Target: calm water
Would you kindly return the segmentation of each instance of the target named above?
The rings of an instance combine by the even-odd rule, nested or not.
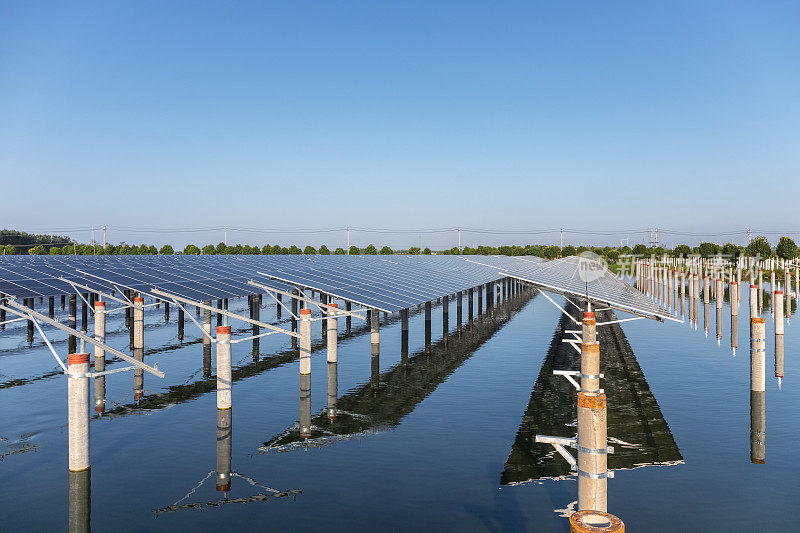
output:
[[[9,324],[0,336],[0,522],[4,530],[64,530],[72,504],[76,516],[90,508],[91,526],[95,531],[206,530],[235,527],[282,530],[383,530],[568,531],[566,512],[577,498],[577,486],[564,461],[545,446],[531,443],[535,433],[574,436],[574,390],[550,372],[575,363],[574,350],[560,341],[562,328],[573,328],[542,295],[511,301],[497,313],[457,335],[455,304],[450,305],[451,332],[446,345],[442,342],[442,311],[434,306],[432,354],[424,355],[424,317],[418,312],[411,313],[409,361],[401,362],[399,319],[382,323],[380,361],[371,359],[368,331],[354,321],[352,333],[345,336],[345,321],[340,318],[339,362],[335,369],[326,364],[324,348],[313,353],[311,392],[312,439],[304,443],[297,431],[301,402],[298,363],[287,339],[275,334],[261,339],[255,354],[250,340],[233,345],[234,376],[232,425],[217,420],[213,366],[204,368],[204,350],[195,326],[187,319],[185,341],[177,342],[176,309],[166,324],[161,309],[147,311],[145,362],[157,362],[167,378],[144,375],[144,398],[135,402],[132,372],[107,376],[108,414],[91,419],[91,499],[80,489],[89,479],[74,479],[71,501],[66,466],[66,382],[48,351],[38,342],[27,348],[24,323]],[[738,322],[739,350],[734,358],[730,346],[730,307],[723,307],[721,347],[715,337],[717,319],[713,301],[707,337],[701,308],[699,327],[642,320],[624,323],[621,330],[600,327],[609,403],[609,434],[618,450],[609,460],[617,475],[609,481],[609,511],[623,518],[629,531],[722,530],[731,531],[791,530],[800,490],[796,447],[800,434],[797,420],[800,331],[800,317],[793,317],[785,336],[785,379],[781,390],[773,377],[774,327],[767,308],[766,464],[750,461],[749,312],[744,294]],[[233,475],[229,492],[216,491],[217,460],[229,451]],[[118,316],[108,321],[109,345],[126,348],[129,334]],[[327,416],[329,376],[336,370],[338,415],[332,422]],[[275,308],[265,298],[261,318],[276,321]],[[53,331],[59,353],[68,351],[63,336]],[[320,322],[314,322],[313,339],[321,342]],[[245,302],[230,302],[244,313]]]

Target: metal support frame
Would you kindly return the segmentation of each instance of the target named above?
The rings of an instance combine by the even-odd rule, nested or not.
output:
[[[134,365],[134,366],[158,377],[162,378],[166,375],[158,369],[157,365],[151,366],[139,361],[132,357],[120,351],[94,339],[94,338],[82,332],[64,325],[59,322],[18,303],[12,298],[7,299],[7,305],[0,305],[0,308],[20,316],[28,317],[39,331],[46,343],[66,374],[66,366],[61,359],[56,353],[40,326],[38,322],[41,321],[66,332],[78,338],[82,341],[102,348],[107,352]]]
[[[277,280],[290,285],[297,286],[297,283],[290,280],[274,276],[263,272],[257,271],[256,273],[271,279]],[[392,312],[388,309],[380,308],[354,300],[349,300],[350,301],[359,305],[365,308],[371,308],[386,312]],[[269,290],[289,295],[291,294],[272,288],[261,285],[252,280],[247,283]],[[315,287],[306,286],[306,288],[334,296],[347,301],[347,298],[339,297],[337,295]]]
[[[579,476],[595,479],[610,478],[614,477],[613,471],[609,470],[605,474],[597,475],[584,472],[578,469],[576,460],[565,448],[565,446],[573,448],[582,453],[601,455],[602,454],[614,453],[614,446],[608,446],[604,449],[591,449],[582,447],[577,444],[577,438],[570,438],[541,435],[535,435],[535,442],[542,443],[551,444],[566,461],[570,464],[571,470],[575,471]]]
[[[563,376],[575,387],[578,392],[589,392],[604,393],[604,389],[586,390],[582,389],[579,383],[572,378],[576,376],[583,379],[597,379],[604,378],[604,374],[588,375],[583,374],[579,371],[563,370],[554,370],[552,375],[559,375]]]
[[[157,289],[153,289],[149,291],[162,297],[171,299],[177,306],[179,302],[192,305],[239,320],[261,327],[285,334],[293,337],[300,338],[299,334],[279,327],[234,313],[225,309],[219,309],[212,306],[208,306],[203,303],[194,301],[190,299],[176,295]],[[194,317],[190,317],[194,322]]]
[[[266,291],[274,298],[278,301],[271,293],[281,294],[292,298],[312,304],[321,310],[325,310],[336,309],[337,314],[350,316],[366,320],[365,316],[358,313],[362,311],[366,311],[366,309],[354,312],[343,309],[319,302],[311,298],[294,294],[290,292],[281,290],[258,283],[252,280],[247,283]],[[293,315],[289,310],[282,302],[278,302],[293,316],[299,320],[297,316]],[[353,302],[358,304],[363,306],[363,304],[357,302]],[[302,290],[299,286],[297,290]],[[259,274],[266,275],[259,272]]]

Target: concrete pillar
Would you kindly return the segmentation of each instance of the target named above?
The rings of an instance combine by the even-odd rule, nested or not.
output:
[[[370,336],[371,342],[371,354],[374,356],[378,354],[380,350],[379,329],[379,310],[375,310],[371,313],[370,320],[370,326],[371,332]]]
[[[232,378],[231,355],[231,346],[230,342],[231,334],[231,326],[218,326],[216,332],[216,352],[217,396],[217,409],[231,409],[232,405]]]
[[[27,322],[27,341],[29,345],[33,342],[34,332],[34,326],[32,320],[28,319]],[[34,307],[34,300],[35,299],[31,298],[24,299],[24,303],[28,308],[33,309]]]
[[[133,312],[133,331],[134,335],[133,342],[133,349],[140,349],[144,347],[144,341],[143,337],[144,333],[144,299],[141,297],[134,297],[133,301],[134,305]]]
[[[48,299],[48,315],[50,318],[54,318],[54,298],[55,297],[51,296]]]
[[[408,360],[408,327],[409,329],[408,321],[408,317],[409,309],[403,309],[400,311],[401,321],[401,363],[406,364]]]
[[[332,421],[335,420],[338,414],[337,408],[338,392],[338,363],[334,362],[329,362],[327,366],[327,395],[328,399],[327,404],[327,413],[328,419]]]
[[[105,302],[101,301],[95,301],[94,306],[94,339],[105,344],[105,329],[106,307]],[[97,413],[103,413],[105,410],[105,376],[99,376],[94,378],[95,400],[95,406],[94,408]],[[102,372],[105,370],[105,349],[99,346],[94,346],[94,372]]]
[[[594,312],[588,311],[583,313],[582,328],[582,343],[591,343],[596,341],[596,316]]]
[[[204,379],[210,379],[212,375],[212,353],[211,344],[202,344],[203,352],[203,373]]]
[[[298,316],[298,301],[297,296],[299,295],[299,291],[293,288],[292,293],[294,295],[291,306],[292,310],[291,331],[296,332],[298,331],[298,321],[296,317]],[[296,337],[292,337],[292,346],[293,348],[297,347],[297,343],[298,341]]]
[[[477,316],[480,318],[483,312],[483,286],[479,286],[477,292],[478,296],[477,305]]]
[[[425,353],[430,355],[431,351],[431,302],[429,301],[424,303],[425,333]]]
[[[220,326],[223,325],[223,317],[222,313],[218,312],[216,314],[216,326]],[[217,299],[217,309],[220,310],[222,309],[222,299]]]
[[[63,310],[65,309],[65,305],[66,295],[61,294],[61,309]]]
[[[723,307],[724,292],[723,281],[721,277],[716,279],[716,290],[715,301],[717,310]]]
[[[720,346],[722,337],[722,308],[717,306],[716,311],[716,334],[719,347]]]
[[[751,429],[750,435],[751,447],[751,462],[757,464],[765,464],[765,319],[761,317],[751,318],[751,357],[750,380],[750,395]]]
[[[299,366],[301,375],[310,375],[311,371],[311,309],[300,309],[299,334],[300,334],[299,345]]]
[[[218,409],[217,413],[216,452],[216,490],[222,492],[228,492],[231,488],[232,438],[232,409]]]
[[[759,314],[763,313],[763,270],[759,269],[758,280],[758,306]]]
[[[210,334],[211,335],[211,309],[203,309],[203,331],[206,333],[202,335],[204,344],[211,344]],[[206,306],[210,307],[211,303],[210,299],[203,302]],[[198,306],[198,310],[200,309]]]
[[[75,329],[76,327],[76,298],[77,298],[75,294],[70,294],[69,297],[68,320],[68,324],[70,328]],[[76,337],[70,334],[68,338],[68,347],[69,353],[74,353],[76,350]]]
[[[321,308],[321,312],[323,319],[321,322],[321,334],[324,341],[327,337],[327,317],[327,313],[325,308]],[[326,294],[320,293],[319,295],[320,303],[326,305],[328,302],[328,298]]]
[[[738,283],[734,281],[729,284],[729,295],[731,308],[731,312],[732,316],[738,316],[738,307],[737,303],[738,297]]]
[[[599,343],[596,341],[584,341],[581,346],[581,390],[588,392],[599,392],[600,386],[600,362]]]
[[[468,291],[468,322],[472,322],[473,318],[474,304],[474,289],[470,288]]]
[[[307,439],[311,437],[311,377],[310,373],[306,374],[300,374],[300,406],[299,429],[300,435],[303,439]],[[310,321],[301,318],[301,322],[300,327],[303,328],[303,322],[309,323],[308,341],[310,347]]]
[[[282,294],[277,294],[277,300],[278,304],[276,306],[276,316],[277,320],[281,320],[282,312],[282,304],[281,306],[282,300]]]
[[[779,387],[781,387],[784,374],[784,335],[775,335],[775,376],[778,380]]]
[[[346,317],[346,332],[349,333],[351,332],[352,321],[352,317],[348,314]],[[347,301],[345,305],[346,305],[346,311],[350,312],[351,310],[352,312],[352,302],[348,301]]]
[[[751,318],[759,316],[758,315],[757,289],[757,285],[751,283],[749,292],[750,316]]]
[[[681,271],[681,282],[680,286],[681,298],[681,307],[680,311],[682,317],[685,317],[685,293],[686,289],[685,284],[685,279],[686,275],[685,271]]]
[[[709,276],[706,274],[703,279],[703,304],[710,304],[710,283]]]
[[[182,341],[184,337],[185,321],[184,312],[183,308],[179,307],[178,312],[178,337],[179,341]]]
[[[169,302],[164,301],[164,318],[165,322],[168,322],[170,318],[170,309]]]
[[[81,377],[89,372],[89,353],[71,353],[68,357],[68,452],[68,471],[75,472],[86,470],[90,468],[89,457],[89,377]]]
[[[144,387],[143,383],[144,377],[144,371],[140,368],[135,368],[133,371],[133,399],[138,402],[143,397]],[[132,354],[134,359],[140,362],[144,362],[144,352],[143,348],[132,348]]]
[[[337,345],[338,335],[337,304],[330,304],[331,309],[328,310],[327,328],[327,359],[328,363],[336,363],[338,360],[338,349]]]
[[[732,352],[735,357],[736,351],[738,347],[738,315],[731,315],[731,344]]]
[[[783,306],[784,292],[781,290],[775,290],[773,300],[774,309],[775,331],[775,335],[784,335],[784,321]]]
[[[577,456],[578,478],[578,509],[582,511],[586,510],[607,511],[607,436],[607,410],[605,394],[578,392],[578,422],[577,443],[579,447]]]

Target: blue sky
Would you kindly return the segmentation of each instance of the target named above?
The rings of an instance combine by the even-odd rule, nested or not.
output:
[[[632,244],[648,237],[629,230],[660,226],[667,244],[700,239],[664,231],[723,232],[748,228],[787,232],[799,229],[796,205],[800,194],[800,3],[794,2],[455,2],[91,2],[69,3],[0,2],[0,176],[3,204],[0,226],[28,230],[62,230],[88,242],[88,226],[108,224],[113,242],[219,242],[222,233],[135,233],[121,228],[198,228],[223,226],[284,229],[354,226],[399,229],[458,227],[534,231],[561,227],[612,232],[608,235],[568,235],[567,242],[614,243],[627,236]],[[229,232],[229,242],[342,244],[344,232],[324,234],[246,233]],[[463,244],[558,242],[558,232],[532,236],[463,234]],[[353,244],[418,245],[420,234],[354,234]],[[455,245],[455,233],[421,235],[423,246]]]

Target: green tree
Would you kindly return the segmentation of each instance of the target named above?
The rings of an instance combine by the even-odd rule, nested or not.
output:
[[[288,249],[279,245],[276,244],[271,247],[271,254],[274,255],[280,255],[284,254],[284,255],[288,253]]]
[[[349,255],[359,255],[360,253],[360,249],[356,246],[350,246],[349,251]]]
[[[418,247],[412,246],[414,247],[410,247],[408,253],[411,255],[420,255],[421,249]]]
[[[460,255],[461,253],[461,252],[457,246],[455,246],[450,249],[450,253],[453,255]]]
[[[302,254],[302,250],[297,246],[295,245],[291,245],[288,249],[288,254],[297,255],[298,255]]]
[[[383,246],[380,251],[379,253],[382,255],[392,255],[395,253],[394,252],[391,248],[387,246]]]
[[[427,247],[422,250],[422,254],[427,255],[431,255],[432,252],[430,248]]]
[[[462,255],[473,255],[475,254],[475,250],[469,247],[464,247],[461,252]],[[419,249],[417,247],[417,253],[419,253]]]
[[[559,247],[555,246],[546,246],[543,251],[543,256],[547,259],[554,259],[559,256],[560,251]]]
[[[264,245],[261,250],[261,255],[268,255],[272,253],[272,251],[270,245],[266,244],[268,245]]]
[[[768,239],[763,236],[758,236],[753,238],[746,248],[746,254],[749,256],[759,256],[763,258],[770,257],[772,254],[770,245]]]
[[[377,255],[377,249],[373,244],[369,244],[364,250],[364,254],[367,255]]]
[[[639,256],[649,256],[650,254],[647,247],[643,244],[639,243],[634,246],[632,251],[634,255]]]
[[[616,263],[618,259],[620,254],[617,250],[613,249],[610,249],[605,251],[603,255],[607,259],[609,263]]]
[[[42,245],[38,245],[33,247],[28,250],[29,255],[43,255],[44,253],[44,248]]]
[[[345,250],[341,247],[337,247],[334,252],[335,255],[345,255]]]
[[[11,244],[8,244],[3,247],[3,255],[16,255],[16,250],[15,246]]]
[[[51,255],[61,255],[61,248],[57,246],[52,246],[51,248],[50,246],[49,253]]]
[[[721,247],[715,243],[707,242],[701,242],[697,248],[697,252],[703,257],[705,258],[713,256],[719,254],[721,250]]]
[[[577,255],[577,251],[575,247],[571,245],[565,246],[561,253],[562,257],[567,257]]]
[[[323,245],[320,246],[318,252],[321,255],[330,255],[330,251],[327,247],[327,246],[323,244]]]
[[[672,254],[675,257],[681,257],[681,256],[685,257],[689,256],[692,252],[691,248],[687,245],[683,244],[675,247]],[[709,243],[700,243],[703,244],[711,244]],[[710,255],[714,255],[715,252]],[[703,257],[708,257],[707,255]],[[702,252],[701,253],[702,256]]]
[[[307,245],[304,250],[303,253],[307,255],[316,255],[317,251],[315,248],[309,245]]]
[[[227,246],[224,242],[220,242],[216,245],[215,249],[215,253],[221,255],[226,253]]]
[[[776,252],[778,256],[784,259],[790,260],[795,258],[798,254],[798,248],[795,242],[789,237],[784,236],[780,238],[778,245],[776,247]]]
[[[159,252],[162,255],[172,255],[174,254],[174,250],[172,246],[168,244],[167,244],[163,246],[162,246]]]
[[[189,244],[184,248],[184,252],[182,252],[186,255],[198,255],[200,254],[200,250],[197,246],[193,244]]]
[[[724,256],[733,259],[739,256],[739,247],[734,244],[729,242],[723,245],[721,252]]]
[[[205,255],[215,255],[216,251],[216,247],[212,244],[208,244],[202,248],[202,254]]]

